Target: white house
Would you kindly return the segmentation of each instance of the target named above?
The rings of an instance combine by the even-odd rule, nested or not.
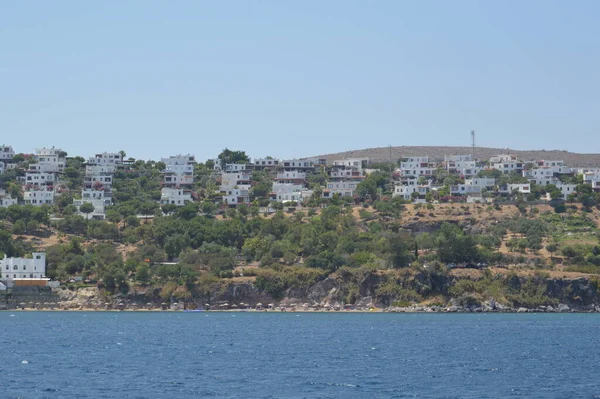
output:
[[[73,199],[73,204],[76,206],[78,214],[87,218],[105,220],[106,206],[111,205],[112,198],[112,194],[103,190],[85,189],[82,190],[82,199]],[[85,203],[91,203],[94,207],[93,213],[87,214],[80,211],[80,207]]]
[[[280,202],[295,201],[300,202],[312,195],[312,190],[306,190],[303,185],[288,183],[279,183],[277,182],[273,184],[273,190],[271,194],[271,199]]]
[[[307,174],[305,172],[301,172],[296,170],[291,170],[289,171],[284,171],[276,175],[275,181],[281,183],[290,183],[295,184],[302,185],[306,183]]]
[[[498,191],[499,193],[504,194],[510,194],[514,192],[515,190],[519,193],[523,194],[527,194],[531,193],[531,185],[528,183],[522,184],[524,183],[519,183],[521,184],[507,184],[499,186]]]
[[[353,168],[359,170],[357,171],[362,171],[362,170],[369,162],[369,158],[344,158],[346,159],[339,160],[335,160],[332,162],[332,166],[342,166],[346,168]]]
[[[54,190],[30,188],[26,188],[23,194],[25,204],[29,204],[37,206],[46,205],[44,204],[50,205],[54,204],[55,193]]]
[[[422,177],[420,176],[428,177],[433,176],[434,169],[427,156],[423,156],[419,157],[409,157],[402,160],[400,164],[401,176],[406,177]]]
[[[15,258],[13,257],[9,258],[5,255],[3,259],[0,259],[0,269],[2,274],[2,278],[10,280],[15,279],[42,279],[46,277],[46,254],[42,252],[32,252],[33,259],[21,258]]]
[[[226,204],[231,205],[236,205],[244,203],[245,204],[249,203],[250,193],[250,187],[249,183],[248,185],[238,185],[233,188],[226,190],[223,196],[223,200]]]
[[[524,163],[519,160],[517,156],[509,154],[500,154],[502,155],[493,156],[489,158],[490,167],[494,169],[498,170],[505,174],[513,172],[517,173],[521,173],[524,167]]]
[[[173,188],[163,187],[161,190],[161,197],[160,204],[170,204],[179,206],[183,206],[187,203],[192,201],[192,197],[190,192],[186,190],[179,188]]]
[[[470,154],[466,155],[459,155],[445,156],[445,162],[446,170],[450,173],[454,173],[459,174],[465,176],[474,176],[478,174],[481,170],[477,165],[476,161],[471,158],[473,157]]]
[[[348,197],[354,196],[355,190],[358,183],[354,181],[329,181],[326,185],[326,189],[324,189],[322,194],[323,198],[330,198],[337,194],[341,196]]]
[[[0,161],[8,161],[12,160],[15,154],[14,150],[13,150],[12,146],[6,145],[1,145],[0,148]]]
[[[584,173],[582,173],[583,177],[583,182],[585,183],[589,183],[596,182],[600,181],[600,170],[594,170],[592,171],[587,171]]]
[[[283,169],[294,169],[298,170],[299,169],[312,169],[316,166],[315,160],[309,159],[300,160],[296,159],[293,159],[289,160],[282,160],[279,164],[285,168]]]
[[[85,175],[89,176],[98,175],[113,175],[116,169],[116,165],[112,164],[101,165],[91,164],[87,164],[85,168]]]
[[[87,172],[84,178],[84,188],[89,189],[102,190],[106,190],[110,191],[112,189],[113,177],[112,175],[108,174],[88,175]]]
[[[28,185],[38,186],[40,187],[53,186],[57,180],[55,173],[50,173],[42,172],[38,173],[26,172],[25,179],[24,183]]]
[[[255,169],[259,169],[270,168],[278,166],[280,161],[278,159],[270,158],[257,158],[253,159],[253,164]]]
[[[196,162],[195,157],[189,154],[187,155],[181,155],[171,156],[168,158],[162,158],[161,160],[165,165],[165,170],[162,172],[164,176],[163,183],[168,186],[174,187],[178,187],[182,185],[191,185],[194,181],[194,166]]]
[[[333,166],[329,173],[331,180],[357,180],[359,181],[365,178],[362,171],[367,169],[361,169],[353,167],[341,166]]]
[[[418,184],[416,179],[405,179],[397,184],[396,184],[394,188],[393,197],[400,197],[405,200],[413,200],[413,193],[417,193],[419,195],[414,199],[416,203],[417,202],[423,202],[426,196],[431,190],[431,183],[429,180],[427,184],[421,185]]]
[[[245,164],[241,164],[229,163],[225,165],[225,172],[228,173],[238,172],[245,171],[249,169],[249,165],[244,163]]]
[[[105,153],[95,154],[95,156],[88,159],[88,164],[99,165],[111,165],[115,166],[123,163],[123,158],[121,153],[111,153],[103,152]]]
[[[54,173],[63,172],[66,164],[65,152],[54,147],[50,148],[35,149],[34,159],[36,163],[30,165],[30,170],[42,173]]]
[[[251,181],[251,172],[247,171],[242,171],[244,172],[230,173],[222,172],[221,176],[221,180],[220,191],[223,192],[227,191],[237,186],[246,185],[250,185]]]
[[[0,207],[4,207],[4,208],[8,207],[12,205],[16,205],[17,203],[17,199],[14,199],[7,195],[6,191],[2,189],[0,189]]]
[[[466,179],[464,184],[453,185],[449,187],[452,194],[466,195],[481,194],[485,188],[485,190],[492,190],[495,185],[495,178],[474,178],[470,179]]]

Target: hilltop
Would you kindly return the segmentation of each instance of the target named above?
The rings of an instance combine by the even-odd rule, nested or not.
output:
[[[365,157],[369,158],[372,162],[377,162],[394,161],[402,157],[427,155],[434,160],[438,159],[443,161],[444,155],[452,155],[469,154],[473,151],[471,147],[448,146],[395,146],[391,147],[384,147],[372,148],[321,155],[317,157],[326,159],[330,162],[337,159],[358,157],[357,158]],[[574,167],[600,167],[600,154],[584,154],[576,153],[560,150],[517,150],[502,148],[476,147],[475,152],[475,157],[481,159],[487,159],[492,156],[509,152],[517,156],[524,161],[530,161],[544,159],[563,160],[565,164]]]

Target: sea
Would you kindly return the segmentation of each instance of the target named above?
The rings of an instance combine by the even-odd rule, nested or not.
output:
[[[38,312],[2,311],[0,315],[0,398],[341,398],[600,398],[600,314],[456,314],[193,312]]]

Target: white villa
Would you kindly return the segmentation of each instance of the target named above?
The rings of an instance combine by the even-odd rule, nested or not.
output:
[[[88,159],[88,164],[99,165],[111,165],[115,166],[123,163],[123,158],[121,153],[111,153],[103,152],[105,153],[95,154],[95,156]]]
[[[282,202],[295,201],[300,202],[307,198],[311,196],[313,192],[312,190],[308,190],[302,185],[290,183],[279,183],[277,182],[273,184],[273,190],[270,198],[278,202]]]
[[[161,160],[165,165],[165,170],[162,172],[164,176],[163,182],[166,186],[173,187],[179,187],[182,185],[192,185],[194,181],[194,166],[196,163],[195,156],[189,154],[187,155],[181,155],[171,156],[168,158],[162,158]]]
[[[237,172],[246,171],[250,168],[248,164],[241,164],[229,163],[225,165],[225,173],[232,173]]]
[[[280,162],[278,159],[270,158],[255,158],[257,159],[253,159],[253,164],[255,169],[271,168],[274,167],[278,166]]]
[[[5,255],[3,259],[0,259],[0,269],[2,278],[7,280],[22,279],[42,279],[46,278],[46,254],[42,252],[32,253],[33,259],[23,258],[15,258],[13,257],[9,258]]]
[[[56,173],[63,172],[66,165],[66,159],[62,150],[54,147],[50,148],[45,148],[35,149],[34,160],[37,162],[31,165],[29,170],[41,173],[45,172],[48,173]]]
[[[354,181],[331,181],[327,182],[326,189],[323,190],[323,198],[329,198],[333,197],[333,195],[337,194],[344,197],[350,197],[354,196],[355,190],[358,183]]]
[[[15,154],[14,150],[13,150],[12,146],[6,145],[1,145],[0,148],[0,161],[8,161],[12,160]]]
[[[30,188],[26,188],[23,194],[25,204],[29,204],[37,206],[46,205],[44,204],[50,205],[54,204],[55,194],[54,190],[46,189]]]
[[[461,184],[450,186],[450,192],[455,195],[458,194],[462,195],[465,194],[470,195],[477,194],[481,195],[484,190],[492,190],[495,185],[495,178],[474,178],[472,179],[466,179],[464,184]]]
[[[25,184],[30,185],[37,186],[41,187],[52,186],[57,182],[57,178],[55,173],[48,173],[42,172],[38,173],[26,172],[25,179]]]
[[[284,169],[288,170],[289,169],[298,169],[296,170],[305,169],[313,169],[315,166],[315,160],[309,159],[301,160],[295,159],[291,159],[293,160],[281,160],[280,165],[284,167]]]
[[[224,203],[231,205],[236,205],[244,203],[246,204],[249,203],[250,194],[250,190],[251,186],[248,184],[246,185],[238,185],[225,191],[223,198]]]
[[[458,155],[446,156],[444,161],[446,169],[449,173],[454,173],[459,174],[465,176],[474,176],[478,174],[481,170],[481,168],[477,167],[477,164],[470,154],[466,155]]]
[[[85,189],[85,187],[82,191],[82,199],[74,199],[73,202],[77,209],[77,213],[82,216],[88,218],[97,219],[101,220],[105,219],[105,207],[111,205],[112,197],[110,192],[106,192],[103,190]],[[91,203],[94,207],[93,213],[87,214],[80,211],[80,207],[85,203]]]
[[[339,160],[335,160],[332,162],[332,166],[342,166],[348,168],[352,168],[356,169],[361,172],[363,171],[361,170],[367,166],[369,162],[369,158],[345,158],[347,159]]]
[[[409,157],[402,160],[400,164],[400,170],[401,176],[406,177],[410,177],[433,176],[434,169],[432,164],[430,164],[429,159],[426,155],[421,157]]]
[[[406,179],[401,182],[395,185],[393,195],[393,197],[400,197],[405,200],[413,200],[413,193],[417,193],[418,197],[414,200],[417,202],[423,202],[425,197],[431,190],[431,183],[429,180],[427,184],[421,185],[418,184],[416,179]]]
[[[188,202],[192,202],[192,197],[190,192],[186,190],[179,188],[173,188],[163,187],[161,190],[161,198],[160,203],[164,205],[165,204],[170,204],[179,206],[183,206]]]
[[[512,172],[521,173],[524,167],[524,163],[519,160],[517,156],[508,154],[503,154],[495,156],[489,158],[490,168],[501,171],[504,175]]]
[[[9,207],[9,206],[17,204],[17,200],[10,197],[4,189],[0,189],[0,207]]]

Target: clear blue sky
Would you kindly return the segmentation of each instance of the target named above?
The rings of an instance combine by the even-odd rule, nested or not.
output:
[[[35,147],[56,145],[73,155],[89,156],[96,152],[125,150],[130,156],[153,159],[179,153],[194,153],[200,161],[216,155],[225,147],[245,150],[252,156],[297,157],[387,145],[470,145],[469,130],[476,129],[479,145],[527,149],[563,149],[581,152],[600,152],[600,1],[511,1],[320,1],[79,1],[22,1],[0,3],[0,143],[12,144],[18,152],[32,152]]]

